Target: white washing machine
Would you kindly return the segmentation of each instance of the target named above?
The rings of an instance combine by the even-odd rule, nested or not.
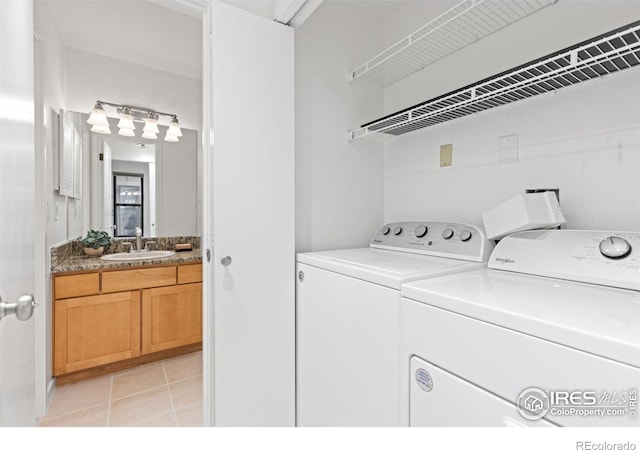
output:
[[[380,228],[373,237],[368,248],[364,248],[297,254],[296,322],[297,326],[297,426],[398,426],[400,422],[399,397],[400,329],[400,285],[405,282],[485,267],[492,246],[479,227],[460,223],[427,221],[390,223]]]
[[[415,426],[639,426],[637,396],[640,380],[640,232],[616,233],[596,231],[550,230],[515,233],[501,240],[490,257],[488,268],[403,285],[401,307],[401,373],[403,422]]]

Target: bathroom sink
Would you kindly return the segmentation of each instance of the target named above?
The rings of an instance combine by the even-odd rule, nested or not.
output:
[[[176,253],[173,251],[159,251],[152,251],[134,252],[130,253],[126,252],[120,253],[109,254],[101,256],[101,260],[114,261],[130,261],[152,259],[168,258]]]

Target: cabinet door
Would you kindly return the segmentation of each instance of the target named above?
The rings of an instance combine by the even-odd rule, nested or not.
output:
[[[202,283],[189,284],[149,289],[143,290],[142,303],[142,352],[145,354],[169,349],[200,342],[202,341]]]
[[[55,334],[54,375],[68,373],[134,357],[140,355],[140,291],[125,292],[59,300],[55,302]]]

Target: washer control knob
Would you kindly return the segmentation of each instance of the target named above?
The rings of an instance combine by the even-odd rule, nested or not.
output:
[[[472,235],[471,231],[467,230],[463,230],[460,234],[460,237],[461,241],[465,242],[470,240],[472,236]]]
[[[454,233],[453,229],[447,228],[442,232],[442,237],[446,240],[450,239],[453,237]]]
[[[394,226],[393,234],[397,236],[401,234],[403,230],[401,226],[396,226],[395,228]]]
[[[415,230],[415,234],[417,238],[421,238],[425,236],[426,235],[428,231],[428,227],[425,225],[419,225]]]
[[[391,230],[390,231],[390,227],[385,225],[382,229],[382,234],[386,236],[387,235],[389,234]]]
[[[631,253],[631,246],[628,241],[623,238],[615,236],[610,236],[600,242],[599,247],[600,251],[602,255],[608,258],[615,259],[619,259],[623,258],[627,256]]]

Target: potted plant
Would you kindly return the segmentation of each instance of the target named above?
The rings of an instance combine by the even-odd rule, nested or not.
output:
[[[112,239],[107,232],[103,231],[95,230],[89,230],[86,237],[81,241],[84,246],[84,253],[89,256],[99,256],[103,254],[105,248],[109,246],[112,241]]]

